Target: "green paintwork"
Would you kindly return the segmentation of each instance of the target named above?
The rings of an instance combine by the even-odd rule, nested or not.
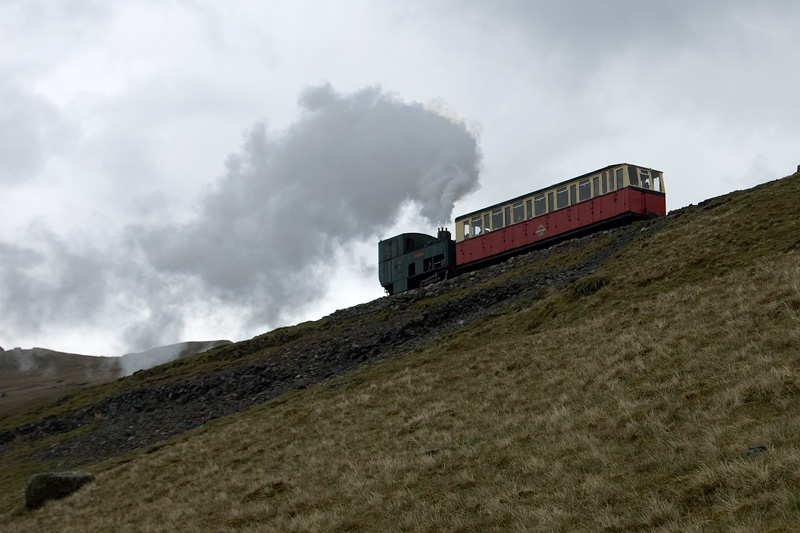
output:
[[[424,234],[414,233],[405,233],[383,241],[379,242],[379,275],[380,283],[391,295],[418,287],[424,282],[434,277],[443,278],[455,268],[455,244],[448,231],[439,231],[439,238]]]

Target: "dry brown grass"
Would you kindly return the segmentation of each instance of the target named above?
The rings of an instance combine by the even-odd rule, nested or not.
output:
[[[38,348],[31,350],[26,350],[23,355],[15,356],[13,351],[0,352],[0,420],[23,409],[27,409],[80,391],[97,384],[113,381],[121,376],[121,369],[116,358],[108,357],[97,357],[63,353]]]
[[[117,531],[636,531],[784,531],[799,523],[800,457],[800,359],[800,256],[791,253],[758,261],[752,266],[699,285],[686,285],[632,308],[599,314],[571,324],[554,323],[545,333],[521,334],[517,324],[538,313],[537,306],[518,312],[514,321],[499,317],[470,330],[455,351],[439,346],[347,375],[347,385],[329,391],[323,386],[297,392],[208,427],[177,443],[127,461],[98,467],[98,482],[66,500],[51,503],[39,512],[18,512],[2,530]],[[750,446],[766,445],[767,451],[751,460],[744,456]],[[614,294],[604,289],[589,297],[597,305]],[[564,291],[548,298],[572,298]]]
[[[796,531],[800,522],[800,243],[795,225],[800,213],[800,177],[713,202],[703,210],[667,220],[661,231],[643,235],[594,274],[604,282],[545,292],[537,303],[492,317],[436,345],[353,372],[328,383],[290,394],[180,437],[158,449],[92,467],[98,481],[63,501],[49,503],[36,512],[17,511],[3,515],[2,531],[625,531],[704,532]],[[2,497],[21,499],[21,489],[6,489]],[[766,451],[749,459],[748,449],[759,446]]]

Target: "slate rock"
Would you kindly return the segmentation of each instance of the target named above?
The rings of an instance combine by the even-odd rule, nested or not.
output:
[[[754,459],[762,454],[767,451],[767,446],[751,446],[743,455],[748,459]]]
[[[34,509],[39,507],[49,500],[58,499],[68,496],[79,489],[87,483],[95,481],[94,475],[88,472],[80,471],[70,471],[72,472],[50,473],[46,473],[34,474],[27,480],[25,492],[27,508]]]
[[[561,290],[588,273],[595,271],[608,258],[619,252],[639,234],[641,223],[611,230],[613,239],[576,265],[555,266],[544,270],[526,268],[556,254],[590,244],[594,236],[569,241],[519,257],[514,260],[431,285],[436,291],[456,290],[490,281],[502,270],[522,269],[519,276],[456,293],[442,301],[430,301],[420,308],[413,307],[412,302],[426,298],[417,289],[334,312],[323,320],[319,332],[306,335],[275,332],[221,348],[214,354],[215,360],[240,360],[239,353],[252,360],[206,375],[188,375],[178,383],[150,381],[81,409],[0,432],[0,448],[20,437],[27,442],[34,442],[53,435],[62,435],[88,424],[91,430],[35,452],[32,459],[42,461],[58,460],[66,465],[95,463],[114,455],[159,442],[216,418],[237,412],[302,386],[306,387],[368,363],[377,362],[398,354],[412,352],[445,335],[449,335],[513,305],[526,306],[539,299],[548,286]],[[95,424],[96,412],[104,418],[103,424]]]

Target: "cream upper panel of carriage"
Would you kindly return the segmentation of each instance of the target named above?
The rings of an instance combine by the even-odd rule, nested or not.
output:
[[[638,187],[664,193],[663,174],[657,170],[624,164],[605,168],[511,200],[485,209],[461,216],[456,219],[456,243],[471,238],[540,216],[627,187]]]

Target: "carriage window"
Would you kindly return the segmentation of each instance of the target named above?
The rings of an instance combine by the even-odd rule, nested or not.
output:
[[[463,226],[464,234],[464,238],[466,239],[470,237],[470,224],[468,220],[463,222]]]
[[[594,177],[593,180],[593,196],[598,196],[599,194],[599,177]]]
[[[526,199],[526,207],[527,219],[529,220],[533,217],[532,204],[532,200],[528,199],[527,201]]]
[[[484,221],[484,232],[489,232],[490,230],[490,215],[487,213],[483,215]]]
[[[525,218],[524,213],[524,206],[523,202],[518,202],[513,205],[513,219],[514,223],[522,222]]]
[[[560,209],[568,206],[567,187],[563,187],[556,190],[556,198],[557,208]]]
[[[482,225],[481,227],[482,218],[480,214],[472,218],[472,236],[476,236],[482,234]]]
[[[654,171],[653,174],[653,189],[660,192],[663,192],[661,185],[660,175],[659,173]]]
[[[637,174],[637,169],[634,167],[629,167],[629,174],[630,184],[633,186],[637,186],[638,188],[639,184]]]
[[[554,201],[554,194],[555,193],[549,192],[547,196],[548,196],[548,212],[552,212],[555,210]]]
[[[616,183],[617,189],[620,189],[624,187],[623,169],[617,169],[616,172]]]
[[[505,222],[506,226],[511,225],[511,208],[507,206],[507,207],[504,208],[504,214]]]
[[[583,201],[587,200],[591,198],[590,182],[589,179],[585,179],[578,182],[579,194],[579,201]]]
[[[642,187],[646,188],[650,188],[650,178],[649,171],[645,169],[640,169],[640,173],[641,183]]]
[[[545,196],[543,194],[534,198],[535,216],[539,216],[545,214],[546,212]]]
[[[570,204],[573,205],[577,203],[578,203],[577,196],[577,190],[576,185],[572,184],[574,185],[570,185]]]
[[[497,230],[503,227],[503,218],[501,209],[496,209],[492,211],[492,229]]]
[[[602,176],[602,193],[604,194],[608,192],[607,181],[607,173],[603,171]]]

